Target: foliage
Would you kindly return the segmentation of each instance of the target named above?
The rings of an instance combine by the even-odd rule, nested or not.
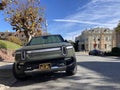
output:
[[[104,55],[107,56],[120,56],[120,53],[110,52],[105,52]]]
[[[71,43],[77,53],[78,50],[78,42],[74,42],[71,40],[67,41],[70,43]]]
[[[0,44],[1,42],[5,44],[4,45],[6,49],[15,50],[20,48],[21,46],[17,44],[4,40],[0,40]]]
[[[7,45],[3,42],[0,40],[0,50],[2,48],[3,49],[7,49]]]
[[[110,52],[105,52],[104,55],[107,56],[120,56],[120,48],[116,47],[112,48],[112,51]]]
[[[9,41],[17,44],[22,46],[23,44],[23,43],[18,37],[12,36],[8,36],[7,39]]]
[[[68,42],[72,44],[72,46],[74,46],[74,42],[72,40],[68,40]]]
[[[4,10],[4,9],[6,6],[6,2],[3,0],[2,1],[0,4],[0,10]],[[8,1],[10,0],[6,0]]]
[[[116,32],[120,32],[120,21],[115,29]]]
[[[112,52],[115,53],[120,53],[120,48],[118,47],[114,47],[113,49],[112,47]]]
[[[74,43],[75,51],[79,51],[78,48],[78,43],[80,42],[77,41]]]
[[[6,15],[6,21],[7,21],[12,25],[13,29],[14,30],[18,32],[19,32],[23,31],[29,41],[31,38],[31,37],[35,36],[38,31],[42,31],[42,28],[44,24],[44,10],[40,5],[40,0],[13,0],[10,2],[6,2],[6,6],[4,10]],[[11,0],[6,0],[9,1]]]

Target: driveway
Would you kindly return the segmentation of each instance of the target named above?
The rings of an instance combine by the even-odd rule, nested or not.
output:
[[[68,76],[64,73],[66,72],[60,72],[52,74],[35,74],[30,77],[29,78],[28,80],[24,81],[17,81],[13,84],[9,86],[11,87],[7,90],[120,90],[120,58],[116,57],[106,57],[90,56],[86,54],[84,54],[77,52],[79,53],[76,53],[77,60],[77,64],[78,70],[76,75],[72,76]]]
[[[11,88],[9,87],[17,80],[13,77],[12,72],[12,65],[13,63],[2,62],[1,60],[0,65],[0,90],[3,90],[7,88]]]

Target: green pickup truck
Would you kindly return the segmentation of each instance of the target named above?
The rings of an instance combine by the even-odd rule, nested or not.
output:
[[[45,72],[53,72],[62,71],[66,71],[66,73],[70,75],[74,75],[77,71],[76,59],[74,49],[72,45],[63,39],[61,35],[43,35],[45,36],[40,36],[34,37],[24,46],[22,48],[15,51],[15,63],[13,65],[13,74],[16,79],[21,80],[25,79],[29,73],[40,72],[44,73]]]

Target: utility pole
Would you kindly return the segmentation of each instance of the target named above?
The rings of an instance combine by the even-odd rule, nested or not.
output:
[[[47,34],[47,31],[48,23],[46,19],[45,22],[46,32]]]
[[[48,34],[47,30],[48,24],[46,18],[45,20],[45,24],[44,22],[45,26],[45,28],[44,31],[45,29],[44,34],[47,35]]]

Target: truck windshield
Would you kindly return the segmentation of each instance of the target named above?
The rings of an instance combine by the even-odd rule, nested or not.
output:
[[[35,45],[44,44],[57,43],[64,42],[63,38],[59,35],[51,35],[47,36],[41,36],[32,38],[30,42],[29,41],[28,45]]]

